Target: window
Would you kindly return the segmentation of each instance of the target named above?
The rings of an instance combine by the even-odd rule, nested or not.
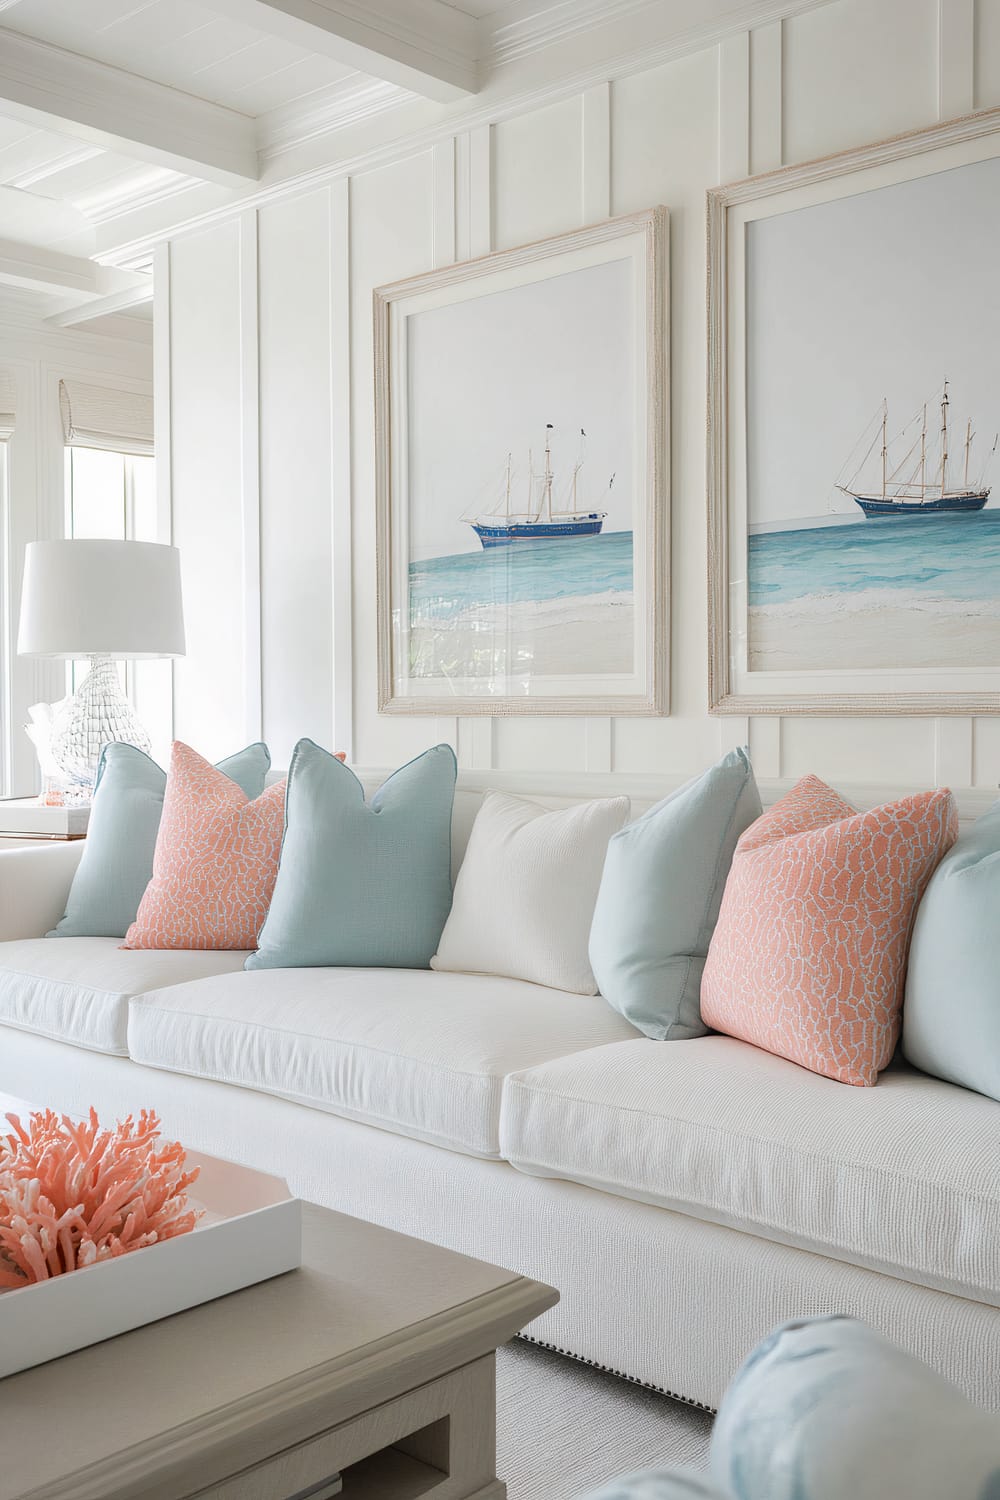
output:
[[[65,535],[74,538],[108,538],[145,541],[158,540],[154,457],[79,446],[65,446]],[[124,662],[119,665],[124,689],[133,702],[153,742],[154,754],[164,755],[170,739],[171,701],[171,678],[169,662]],[[67,692],[72,693],[89,668],[86,659],[67,663]]]

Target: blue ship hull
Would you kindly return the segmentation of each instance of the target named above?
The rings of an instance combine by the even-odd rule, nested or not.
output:
[[[867,518],[894,516],[916,516],[949,513],[966,513],[982,511],[991,491],[986,489],[981,491],[946,496],[924,502],[897,501],[853,494],[852,496]]]
[[[484,548],[509,545],[516,542],[599,535],[603,525],[604,515],[599,513],[591,514],[566,521],[522,522],[470,523]]]

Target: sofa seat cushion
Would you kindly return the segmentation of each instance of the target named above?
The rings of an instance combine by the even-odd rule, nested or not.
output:
[[[230,952],[156,951],[122,951],[118,937],[68,937],[56,939],[37,938],[0,943],[0,1023],[97,1051],[127,1056],[127,1016],[129,999],[143,991],[242,969],[245,953]]]
[[[582,1049],[637,1036],[637,1032],[599,997],[584,997],[502,977],[387,969],[316,968],[255,970],[144,995],[130,1006],[129,1051],[135,1062],[281,1095],[299,1103],[477,1156],[499,1158],[499,1116],[504,1075]]]
[[[735,1039],[712,1036],[666,1044],[643,1040],[611,1045],[518,1072],[505,1086],[500,1133],[501,1152],[521,1172],[571,1181],[674,1210],[1000,1307],[1000,1103],[894,1064],[871,1089],[852,1089]]]

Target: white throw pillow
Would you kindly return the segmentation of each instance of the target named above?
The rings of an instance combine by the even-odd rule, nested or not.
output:
[[[581,994],[599,993],[588,956],[589,935],[608,843],[629,817],[629,799],[622,797],[578,804],[555,811],[504,793],[486,793],[473,826],[465,857],[457,878],[452,908],[431,966],[435,969],[501,975]]]

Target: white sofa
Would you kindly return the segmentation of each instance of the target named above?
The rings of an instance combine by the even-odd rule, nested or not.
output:
[[[239,954],[123,952],[114,939],[43,939],[63,911],[80,845],[11,848],[0,863],[0,1091],[78,1113],[92,1104],[109,1115],[151,1105],[185,1144],[279,1173],[301,1196],[494,1261],[558,1286],[562,1300],[529,1329],[538,1342],[700,1405],[713,1408],[751,1346],[785,1318],[836,1312],[853,1313],[926,1360],[986,1407],[1000,1408],[1000,1104],[894,1064],[873,1090],[845,1087],[727,1037],[657,1044],[642,1037],[603,1001],[510,980],[427,971],[269,970],[244,973]],[[479,796],[459,788],[454,849],[459,860]]]

